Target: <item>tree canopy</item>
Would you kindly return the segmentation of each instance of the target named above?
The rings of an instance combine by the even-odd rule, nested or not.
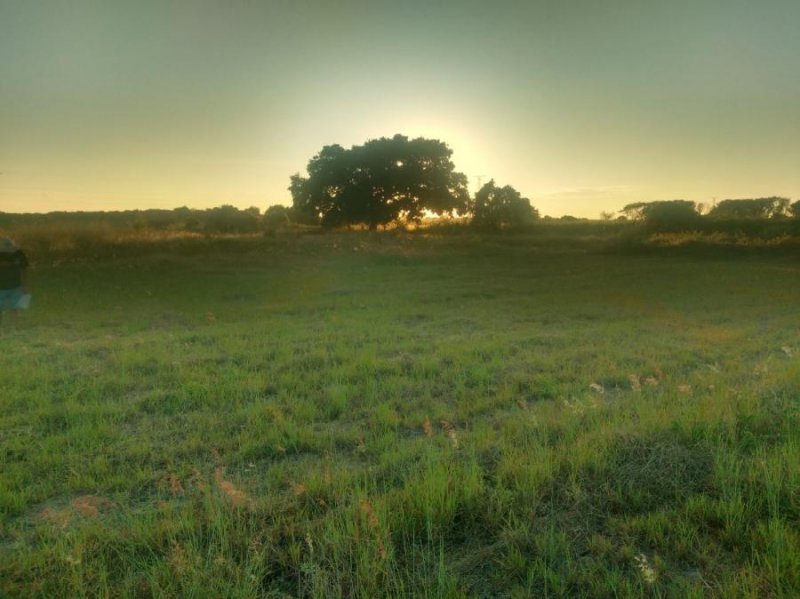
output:
[[[727,199],[722,201],[718,204],[709,212],[709,216],[716,218],[728,218],[732,219],[743,218],[773,218],[786,216],[789,209],[790,200],[786,198],[774,196],[772,197],[749,199]]]
[[[623,213],[630,218],[644,221],[648,228],[661,231],[673,231],[696,225],[700,217],[695,202],[684,200],[668,200],[645,203],[641,202],[629,204],[622,209]]]
[[[436,214],[465,212],[469,204],[466,176],[455,171],[451,160],[452,150],[444,143],[438,140],[419,138],[411,140],[397,133],[394,137],[369,140],[362,145],[346,149],[337,144],[326,146],[308,162],[307,177],[296,174],[291,177],[290,191],[293,199],[293,206],[299,213],[318,218],[325,227],[352,224],[364,224],[372,228],[402,219],[419,220],[426,210]]]
[[[531,206],[530,201],[522,196],[517,190],[508,185],[501,187],[496,186],[494,180],[490,180],[476,193],[472,209],[473,214],[472,223],[479,226],[499,227],[529,224],[539,217],[539,212]]]

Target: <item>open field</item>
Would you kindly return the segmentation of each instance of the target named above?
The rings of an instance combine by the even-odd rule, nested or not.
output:
[[[645,256],[603,253],[590,243],[541,244],[532,234],[436,236],[421,231],[155,241],[32,254],[33,309],[0,332],[0,595],[31,597],[572,597],[790,597],[800,595],[800,270],[797,253],[659,251]]]

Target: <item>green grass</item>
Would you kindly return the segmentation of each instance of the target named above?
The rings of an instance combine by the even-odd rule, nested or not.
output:
[[[32,254],[34,305],[17,323],[4,323],[0,337],[0,595],[31,597],[530,597],[792,597],[800,594],[800,324],[800,276],[795,255],[743,252],[733,255],[661,251],[645,256],[601,253],[594,238],[547,244],[535,236],[418,233],[335,234],[90,245]]]

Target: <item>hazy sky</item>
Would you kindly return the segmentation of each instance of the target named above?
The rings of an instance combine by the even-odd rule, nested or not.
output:
[[[514,186],[545,214],[594,216],[633,201],[681,198],[705,202],[718,198],[780,195],[800,197],[800,0],[580,0],[511,2],[491,1],[229,1],[0,0],[0,211],[98,210],[231,204],[242,207],[289,203],[288,182],[325,143],[348,146],[395,133],[438,138],[450,144],[457,169],[468,175],[473,193],[480,178]]]

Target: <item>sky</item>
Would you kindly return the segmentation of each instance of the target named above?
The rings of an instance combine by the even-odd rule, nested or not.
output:
[[[800,199],[800,0],[533,0],[525,1],[244,1],[0,0],[0,212],[234,206],[290,205],[289,178],[325,145],[337,143],[346,147],[395,133],[439,139],[451,146],[456,169],[467,174],[472,192],[489,179],[517,188],[543,215],[596,217],[632,202],[680,198],[706,203],[721,199],[779,195]]]

